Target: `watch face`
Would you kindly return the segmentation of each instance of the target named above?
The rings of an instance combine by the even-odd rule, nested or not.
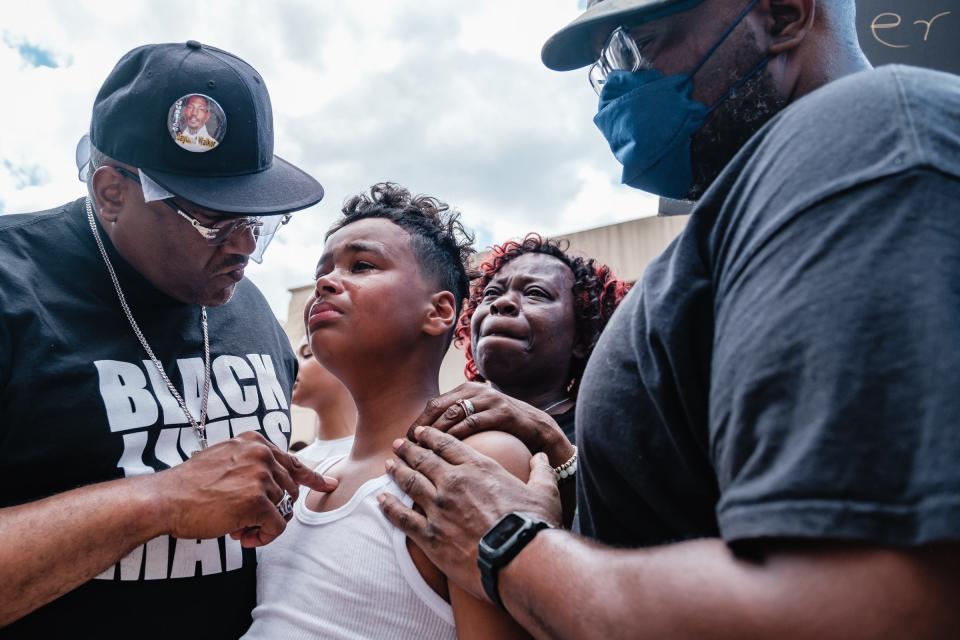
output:
[[[515,514],[507,514],[485,537],[484,542],[494,549],[501,547],[506,542],[521,528],[526,520]]]

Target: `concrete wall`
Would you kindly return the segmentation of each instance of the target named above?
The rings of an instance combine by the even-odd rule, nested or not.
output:
[[[619,278],[631,281],[639,280],[648,264],[682,231],[686,224],[689,216],[672,216],[668,217],[649,217],[568,234],[559,237],[569,241],[571,251],[577,254],[594,258],[610,267]]]

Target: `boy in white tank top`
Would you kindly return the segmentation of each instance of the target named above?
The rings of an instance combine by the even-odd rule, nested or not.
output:
[[[428,400],[439,395],[438,374],[469,286],[466,264],[472,239],[461,226],[457,213],[432,197],[412,196],[406,189],[386,182],[346,201],[342,217],[329,232],[316,272],[316,288],[304,311],[312,354],[348,388],[357,406],[356,436],[349,455],[320,461],[318,469],[339,479],[337,490],[325,495],[302,491],[285,534],[261,552],[258,571],[258,601],[247,638],[507,638],[527,636],[506,613],[449,583],[420,550],[384,519],[376,497],[386,491],[410,501],[385,473],[384,462],[393,457],[392,443],[403,437]],[[526,481],[531,455],[520,441],[502,432],[484,432],[466,440]]]

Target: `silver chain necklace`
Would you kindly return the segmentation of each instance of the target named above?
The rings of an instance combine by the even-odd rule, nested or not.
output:
[[[206,427],[208,403],[211,380],[211,361],[208,331],[207,312],[205,306],[201,306],[201,320],[204,345],[205,371],[200,421],[194,419],[185,402],[170,380],[160,362],[149,345],[135,320],[122,291],[119,281],[97,229],[91,201],[88,197],[85,204],[89,224],[114,286],[120,303],[133,330],[145,351],[150,358],[158,373],[166,384],[171,395],[175,398],[194,430],[198,439],[201,451],[207,447]]]
[[[564,398],[545,407],[540,410],[547,413],[552,409],[570,400],[569,396]]]

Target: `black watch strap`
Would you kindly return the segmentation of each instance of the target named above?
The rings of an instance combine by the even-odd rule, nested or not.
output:
[[[541,530],[551,527],[546,523],[527,514],[514,512],[506,515],[486,533],[480,541],[478,553],[478,566],[480,571],[482,585],[487,596],[501,609],[505,608],[499,593],[498,580],[499,571],[518,555]]]
[[[478,566],[480,567],[481,581],[484,591],[490,600],[500,609],[505,609],[502,599],[500,598],[498,584],[498,569],[486,562],[482,557],[478,557]]]

